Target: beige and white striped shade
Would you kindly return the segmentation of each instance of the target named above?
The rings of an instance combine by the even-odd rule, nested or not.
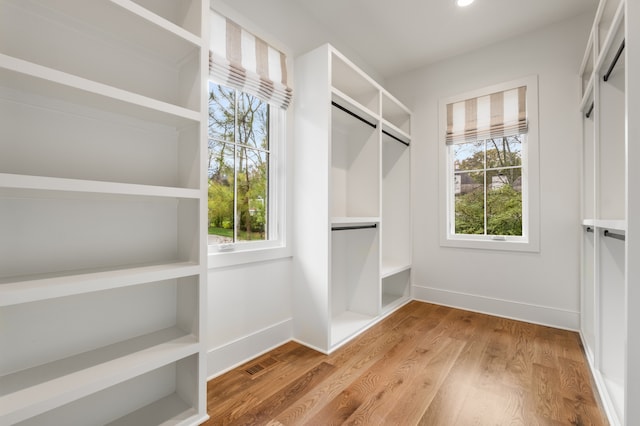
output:
[[[447,104],[447,119],[446,144],[452,144],[509,136],[526,133],[528,129],[526,105],[526,86],[520,87],[475,98],[468,99],[458,102]]]
[[[209,63],[210,75],[215,82],[254,95],[267,102],[286,109],[291,102],[292,90],[288,85],[286,62],[286,55],[268,44],[263,40],[253,35],[231,20],[217,13],[212,12],[211,33],[211,47]]]

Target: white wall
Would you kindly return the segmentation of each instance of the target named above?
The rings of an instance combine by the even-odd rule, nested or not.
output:
[[[388,80],[387,88],[413,110],[412,134],[414,243],[412,278],[415,298],[564,328],[577,329],[579,318],[579,179],[581,131],[578,108],[580,96],[577,75],[593,16],[582,16],[562,23]],[[470,249],[447,248],[439,246],[438,165],[438,103],[438,99],[537,73],[539,80],[539,111],[541,244],[539,253],[523,253]]]
[[[291,339],[292,334],[291,319],[292,315],[291,292],[291,257],[277,260],[260,262],[210,270],[208,278],[208,291],[209,303],[207,331],[208,335],[208,377],[216,376],[229,369]]]
[[[207,343],[208,347],[207,372],[208,377],[214,377],[279,345],[290,340],[292,336],[292,266],[291,251],[290,247],[274,249],[265,254],[260,250],[253,253],[232,253],[252,261],[232,266],[213,268],[211,258],[208,282]],[[267,19],[252,21],[250,17],[223,2],[214,1],[216,9],[287,54],[289,76],[293,75],[293,54],[290,49],[290,40],[282,40],[275,37]],[[291,138],[294,118],[291,105],[287,114],[287,147],[281,158],[286,161],[287,185],[284,195],[286,206],[283,213],[286,231],[290,228],[289,223],[291,216],[292,151],[294,142]],[[223,261],[218,264],[228,264]]]

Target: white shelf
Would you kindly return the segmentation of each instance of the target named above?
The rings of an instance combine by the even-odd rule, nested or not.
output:
[[[380,118],[378,114],[373,111],[360,103],[345,93],[333,87],[331,91],[332,95],[332,101],[347,109],[353,113],[361,117],[376,126]]]
[[[115,195],[161,197],[173,198],[196,199],[200,199],[200,191],[195,189],[169,187],[98,181],[48,177],[0,173],[0,188],[4,188],[2,192],[9,190],[36,191],[36,192],[43,191],[47,192],[52,191]]]
[[[358,68],[348,59],[336,50],[329,46],[330,64],[330,85],[335,91],[340,92],[372,112],[377,116],[379,112],[380,104],[380,88],[376,82]]]
[[[364,225],[371,225],[380,223],[380,217],[331,217],[331,225],[335,226]]]
[[[410,135],[393,124],[383,119],[382,124],[383,136],[385,132],[389,132],[392,136],[397,138],[403,141],[407,144],[411,143],[411,139]],[[385,140],[385,135],[382,139]]]
[[[188,334],[176,327],[172,327],[105,347],[4,376],[0,383],[0,423],[9,424],[16,423],[109,387],[135,376],[139,375],[199,352],[201,345],[195,336]]]
[[[410,132],[410,124],[411,112],[394,97],[386,91],[382,91],[382,119],[406,135]]]
[[[626,232],[627,226],[627,220],[613,220],[591,219],[584,219],[582,223],[583,226],[589,226],[602,229],[606,229],[619,231]]]
[[[189,109],[117,88],[13,57],[0,53],[0,78],[1,84],[22,90],[29,93],[34,93],[103,110],[108,112],[131,116],[140,119],[178,127],[194,124],[200,122],[200,113]]]
[[[173,63],[178,63],[191,52],[201,47],[202,43],[200,38],[175,24],[129,0],[59,0],[55,2],[37,1],[27,2],[12,0],[3,0],[3,7],[10,7],[13,2],[13,7],[24,9],[31,16],[40,15],[44,17],[55,16],[59,23],[71,28],[104,37],[106,36],[121,43],[133,46],[143,52],[149,51],[170,59]]]
[[[616,31],[620,24],[624,19],[624,12],[625,0],[608,0],[603,2],[602,2],[596,14],[599,45],[598,46],[598,55],[596,69],[597,71],[602,65],[602,57],[605,56],[610,47],[611,37]]]
[[[381,270],[381,278],[386,278],[394,275],[411,269],[411,263],[404,263],[387,261],[383,260]]]
[[[374,316],[365,315],[350,311],[346,311],[332,318],[331,325],[331,346],[336,346],[367,326],[370,325],[375,318]]]
[[[119,6],[132,15],[141,18],[143,22],[147,22],[150,24],[149,28],[143,28],[144,33],[149,35],[149,30],[152,30],[151,26],[158,27],[158,34],[169,33],[167,39],[171,40],[171,35],[181,39],[195,46],[201,47],[202,43],[201,39],[196,35],[182,27],[147,9],[130,0],[108,0]],[[162,47],[163,39],[157,39],[156,42]],[[118,17],[115,17],[117,25],[120,25]],[[104,17],[100,17],[100,21],[105,21]]]
[[[198,424],[206,419],[199,418],[197,412],[179,396],[174,393],[127,415],[119,419],[109,423],[105,426],[146,426],[192,424]]]
[[[592,73],[585,87],[583,96],[580,103],[580,111],[586,114],[591,105],[591,103],[594,99],[593,90],[595,78],[595,74]],[[592,117],[592,115],[589,116]]]
[[[49,299],[130,286],[163,280],[173,279],[197,275],[200,271],[199,265],[191,262],[178,262],[154,265],[139,266],[117,269],[90,271],[65,271],[64,273],[35,276],[16,277],[0,279],[0,307]]]

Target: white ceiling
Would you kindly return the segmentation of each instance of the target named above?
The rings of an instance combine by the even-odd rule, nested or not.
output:
[[[297,55],[329,41],[367,71],[380,79],[384,79],[509,38],[585,13],[594,13],[599,0],[477,0],[468,8],[459,8],[450,0],[220,0],[285,44]]]

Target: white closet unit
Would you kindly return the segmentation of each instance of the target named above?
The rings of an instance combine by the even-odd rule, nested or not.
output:
[[[626,87],[629,76],[627,65],[627,55],[638,55],[637,50],[629,52],[626,42],[630,19],[625,10],[625,0],[601,0],[590,36],[581,69],[582,91],[583,135],[582,224],[584,231],[582,241],[582,300],[581,333],[588,359],[609,418],[613,424],[638,424],[640,417],[628,415],[631,407],[640,395],[633,393],[629,377],[633,361],[627,351],[628,344],[639,337],[632,335],[627,313],[636,306],[627,289],[638,282],[629,272],[627,262],[630,241],[627,237],[628,224],[637,219],[627,207],[629,193],[634,183],[628,179],[629,167],[633,162],[627,151],[631,139],[628,133],[628,115],[627,106],[630,99],[638,97],[638,93],[630,93]]]
[[[206,419],[205,317],[206,305],[206,178],[204,173],[207,120],[205,87],[208,63],[206,24],[208,2],[159,0],[0,0],[0,249],[0,424],[131,425],[198,424]]]
[[[294,259],[294,336],[298,340],[327,354],[410,299],[411,244],[410,167],[410,111],[329,44],[324,45],[296,59],[296,101],[294,195],[294,236],[297,255]]]

